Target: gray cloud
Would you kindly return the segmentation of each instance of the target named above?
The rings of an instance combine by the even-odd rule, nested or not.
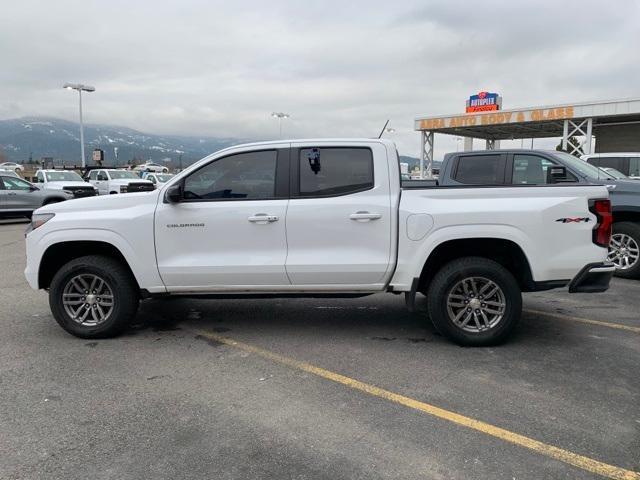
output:
[[[463,111],[465,97],[483,88],[501,92],[506,107],[637,96],[640,71],[636,50],[640,42],[640,3],[623,0],[606,4],[597,1],[475,2],[462,1],[352,2],[323,1],[221,2],[199,0],[165,1],[20,1],[5,6],[3,27],[0,31],[1,84],[0,117],[47,115],[76,120],[76,104],[71,93],[60,89],[64,81],[91,83],[98,89],[86,99],[86,121],[124,125],[149,132],[265,139],[277,135],[277,124],[268,114],[277,109],[293,115],[284,125],[287,136],[375,136],[386,119],[390,118],[401,153],[417,155],[419,140],[412,128],[416,114],[449,114]],[[442,136],[436,139],[436,154],[456,148],[455,139]]]

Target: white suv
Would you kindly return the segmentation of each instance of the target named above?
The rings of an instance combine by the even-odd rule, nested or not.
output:
[[[633,179],[640,179],[640,152],[609,152],[607,153],[590,154],[581,156],[581,159],[584,160],[593,165],[602,168],[612,168]]]

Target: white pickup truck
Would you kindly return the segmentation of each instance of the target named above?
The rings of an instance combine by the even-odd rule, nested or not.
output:
[[[116,169],[98,169],[89,171],[88,180],[97,190],[99,195],[107,195],[124,193],[141,192],[154,190],[154,186],[150,181],[142,179],[131,171]]]
[[[48,190],[53,190],[70,192],[74,198],[79,198],[97,195],[97,189],[89,183],[84,181],[80,175],[73,171],[65,170],[39,170],[36,172],[35,183],[42,188]]]
[[[417,292],[427,295],[428,315],[439,331],[460,345],[487,345],[503,341],[513,330],[521,315],[521,292],[569,286],[569,292],[597,292],[606,290],[615,267],[605,261],[611,230],[611,215],[607,188],[595,185],[451,186],[403,187],[396,148],[387,140],[322,140],[259,143],[232,147],[205,157],[156,191],[65,202],[38,208],[26,237],[27,263],[25,275],[33,289],[47,289],[53,316],[65,330],[83,339],[113,336],[125,329],[136,312],[140,298],[171,295],[219,297],[284,296],[362,296],[379,292],[402,293],[411,309]]]

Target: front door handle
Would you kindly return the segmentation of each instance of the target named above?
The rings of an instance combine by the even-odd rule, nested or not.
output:
[[[17,193],[15,192],[8,192],[8,195],[13,196],[17,195]]]
[[[362,222],[380,219],[382,215],[378,213],[371,213],[367,211],[359,211],[350,215],[349,218],[356,221]]]
[[[279,216],[269,215],[265,213],[259,213],[252,216],[248,217],[248,221],[254,223],[262,224],[266,224],[274,222],[279,220]]]

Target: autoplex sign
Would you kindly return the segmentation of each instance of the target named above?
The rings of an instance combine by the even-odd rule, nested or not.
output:
[[[569,119],[574,117],[574,106],[564,106],[545,109],[539,109],[515,111],[506,111],[478,114],[469,114],[458,116],[423,119],[416,122],[416,130],[425,130],[429,131],[433,130],[477,126],[508,124],[565,119]]]
[[[496,111],[501,109],[502,99],[498,94],[484,91],[482,91],[477,94],[470,96],[466,103],[466,112],[469,113],[485,111]]]

